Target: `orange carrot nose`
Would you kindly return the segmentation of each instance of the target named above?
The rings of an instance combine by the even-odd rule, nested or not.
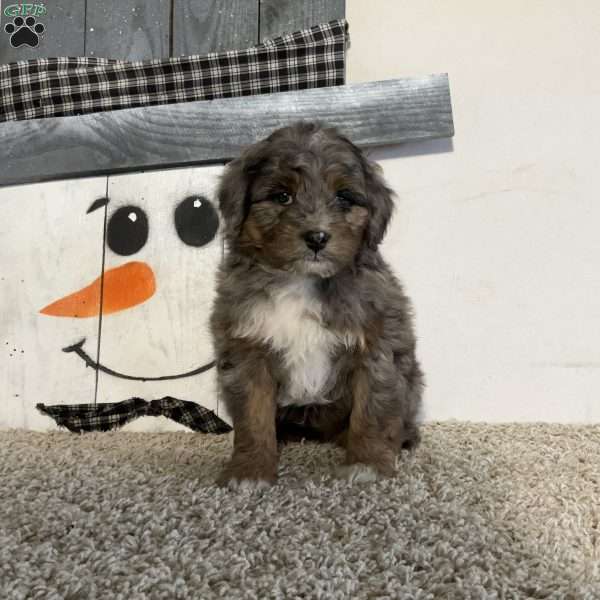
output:
[[[48,305],[39,311],[43,314],[53,316],[82,318],[95,316],[100,313],[100,298],[102,289],[102,311],[104,315],[120,311],[142,303],[150,298],[156,290],[155,278],[152,270],[146,263],[133,261],[109,270],[104,273],[104,281],[101,276],[89,285]]]

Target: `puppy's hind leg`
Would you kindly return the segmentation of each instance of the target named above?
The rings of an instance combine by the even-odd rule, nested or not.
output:
[[[403,409],[403,422],[399,434],[400,449],[412,450],[416,449],[419,445],[421,441],[421,435],[419,429],[420,415],[423,390],[425,386],[424,377],[419,364],[414,357],[408,361],[409,365],[404,371],[402,375],[402,383],[406,384],[400,387],[406,390],[405,397],[405,401],[402,405]],[[395,356],[395,361],[397,365],[403,362],[401,357]]]

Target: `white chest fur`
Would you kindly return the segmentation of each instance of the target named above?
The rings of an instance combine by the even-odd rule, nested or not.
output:
[[[315,280],[308,278],[300,278],[291,281],[272,292],[267,299],[259,301],[244,317],[235,334],[244,337],[249,337],[270,344],[273,349],[282,352],[285,367],[288,372],[288,384],[286,392],[279,400],[280,405],[322,403],[326,401],[320,394],[323,390],[331,372],[331,360],[335,347],[350,340],[344,340],[333,332],[324,327],[322,320],[322,307],[316,293]]]

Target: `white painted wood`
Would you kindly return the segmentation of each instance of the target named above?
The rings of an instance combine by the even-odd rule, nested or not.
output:
[[[108,223],[119,207],[131,205],[141,208],[147,216],[149,233],[146,243],[137,253],[122,257],[106,246],[105,273],[130,261],[139,261],[147,264],[155,275],[156,289],[154,295],[144,302],[121,311],[103,315],[101,341],[100,364],[124,374],[145,377],[159,377],[188,372],[214,360],[209,328],[209,319],[214,293],[216,271],[223,254],[223,241],[220,235],[204,246],[195,247],[184,244],[177,234],[174,222],[174,212],[180,201],[194,194],[209,198],[216,210],[215,190],[222,167],[215,166],[129,174],[109,177]],[[209,409],[217,411],[215,371],[211,371],[185,378],[162,381],[131,381],[100,372],[97,402],[117,402],[134,396],[149,400],[169,396],[196,402]],[[172,421],[161,417],[142,417],[126,425],[123,430],[147,431],[188,430]]]
[[[53,404],[72,404],[93,402],[96,374],[73,355],[62,352],[62,348],[86,338],[92,356],[96,354],[98,317],[78,318],[47,316],[38,312],[46,305],[88,285],[101,274],[104,209],[85,214],[92,202],[106,194],[106,176],[97,178],[0,188],[0,386],[2,393],[0,404],[0,427],[15,427],[36,430],[57,430],[52,419],[39,413],[35,408],[36,403]]]

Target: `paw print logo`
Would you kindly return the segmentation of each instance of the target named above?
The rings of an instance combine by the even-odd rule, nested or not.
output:
[[[32,16],[27,17],[24,21],[23,17],[18,16],[10,23],[6,24],[5,29],[6,33],[10,34],[10,45],[16,48],[25,45],[32,47],[37,47],[39,43],[39,36],[43,34],[45,30],[45,26],[41,23],[36,23],[36,19]]]

